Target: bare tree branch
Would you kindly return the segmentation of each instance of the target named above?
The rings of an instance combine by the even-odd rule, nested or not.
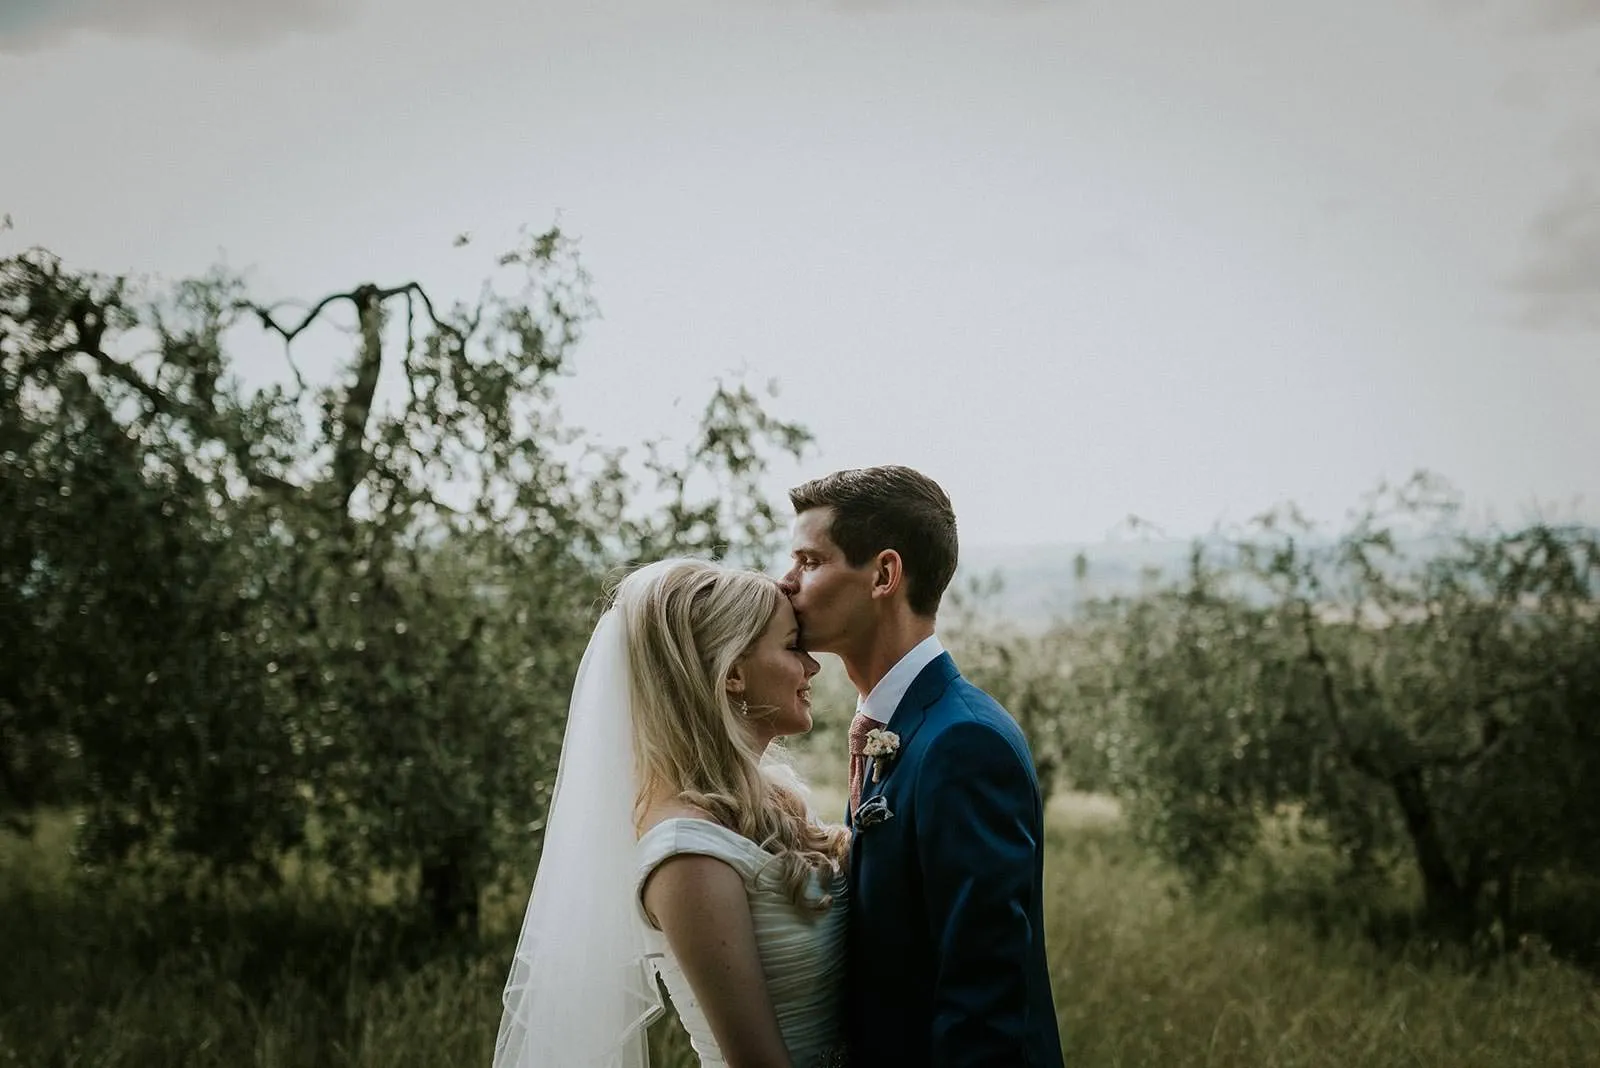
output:
[[[339,437],[334,447],[334,499],[341,511],[347,511],[352,496],[371,468],[374,459],[364,443],[383,363],[381,310],[384,303],[395,296],[404,296],[407,307],[407,331],[405,364],[413,405],[417,400],[412,374],[415,339],[415,307],[419,302],[435,329],[464,345],[466,337],[457,328],[441,319],[425,289],[415,281],[387,288],[366,284],[349,291],[330,294],[317,301],[294,325],[280,324],[272,309],[249,302],[237,302],[236,307],[256,315],[263,328],[282,337],[286,350],[332,306],[341,301],[349,301],[356,310],[361,343],[355,383],[345,398],[339,417]],[[306,383],[290,356],[290,366],[303,393]]]
[[[250,312],[256,316],[264,329],[278,334],[286,344],[290,343],[313,324],[328,307],[341,300],[350,302],[359,312],[364,300],[373,299],[380,303],[399,295],[416,298],[422,304],[435,328],[451,335],[458,340],[463,340],[461,332],[437,315],[430,298],[421,284],[413,281],[389,288],[380,288],[370,285],[364,285],[348,292],[335,293],[325,296],[308,310],[297,325],[287,327],[279,323],[270,308],[247,301],[236,302],[234,308]]]

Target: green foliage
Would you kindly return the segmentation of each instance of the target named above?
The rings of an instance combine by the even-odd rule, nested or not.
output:
[[[286,852],[326,866],[336,876],[363,883],[376,870],[415,874],[418,898],[440,926],[474,922],[479,898],[498,874],[526,885],[559,749],[571,677],[614,567],[672,551],[754,558],[778,525],[758,486],[774,449],[799,454],[810,435],[766,413],[749,388],[717,384],[695,440],[674,465],[653,446],[643,471],[655,480],[651,498],[630,473],[626,454],[599,452],[561,418],[556,389],[593,307],[571,240],[550,230],[507,254],[475,303],[441,307],[416,283],[332,293],[296,315],[254,304],[240,280],[220,273],[159,289],[72,271],[39,249],[0,262],[0,639],[10,654],[0,676],[0,814],[21,827],[41,804],[77,802],[85,816],[78,846],[85,862],[187,870],[196,858],[213,870],[274,879]],[[263,330],[283,342],[284,381],[250,387],[235,373],[230,344]],[[350,357],[319,380],[302,373],[295,346],[341,323],[354,339]]]
[[[1206,882],[1254,847],[1264,818],[1288,811],[1331,836],[1351,878],[1399,861],[1414,865],[1431,922],[1459,936],[1490,928],[1508,934],[1522,882],[1567,873],[1600,874],[1600,538],[1589,528],[1537,524],[1513,531],[1477,533],[1455,527],[1456,502],[1437,481],[1423,478],[1375,497],[1350,530],[1338,538],[1323,537],[1287,512],[1266,517],[1221,560],[1197,547],[1185,582],[1096,606],[1079,629],[1069,706],[1097,725],[1093,737],[1105,776],[1127,800],[1141,834],[1197,882]]]
[[[770,561],[773,537],[782,523],[759,484],[767,468],[766,454],[772,446],[798,457],[814,439],[801,425],[780,421],[763,410],[759,398],[744,384],[733,388],[719,381],[704,410],[696,437],[675,462],[668,462],[656,442],[650,444],[647,468],[656,478],[657,509],[628,521],[623,530],[624,542],[635,559],[654,559],[683,554],[715,557],[760,570]],[[769,394],[776,396],[777,385],[769,384]]]

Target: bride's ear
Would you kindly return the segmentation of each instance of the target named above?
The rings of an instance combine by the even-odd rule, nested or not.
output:
[[[740,662],[736,661],[729,671],[726,683],[726,692],[733,697],[738,697],[743,694],[745,687],[745,680],[743,679]]]

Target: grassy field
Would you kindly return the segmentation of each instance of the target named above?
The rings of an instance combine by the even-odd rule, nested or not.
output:
[[[174,902],[138,885],[95,890],[73,877],[66,863],[66,823],[56,820],[32,843],[0,837],[0,1066],[99,1068],[440,1068],[489,1065],[502,981],[522,902],[500,906],[482,947],[442,951],[419,940],[390,914],[323,897],[302,885],[246,907],[221,893],[210,907]],[[1382,954],[1354,936],[1313,937],[1298,923],[1254,919],[1245,901],[1196,904],[1132,847],[1112,808],[1091,798],[1065,798],[1051,809],[1049,936],[1056,995],[1070,1065],[1106,1066],[1257,1065],[1278,1068],[1451,1068],[1600,1066],[1600,988],[1593,977],[1532,952],[1484,968],[1463,969],[1413,954]],[[659,1067],[692,1064],[673,1020],[663,1020],[652,1033]]]

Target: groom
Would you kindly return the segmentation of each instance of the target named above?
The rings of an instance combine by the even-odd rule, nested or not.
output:
[[[1029,748],[1018,726],[998,703],[963,678],[935,635],[935,612],[958,563],[956,521],[948,497],[934,481],[907,467],[887,466],[836,472],[790,491],[795,518],[791,568],[782,581],[800,619],[805,647],[838,655],[861,696],[852,730],[851,853],[847,1028],[853,1064],[868,1066],[1059,1066],[1062,1057],[1043,939],[1043,808]]]

